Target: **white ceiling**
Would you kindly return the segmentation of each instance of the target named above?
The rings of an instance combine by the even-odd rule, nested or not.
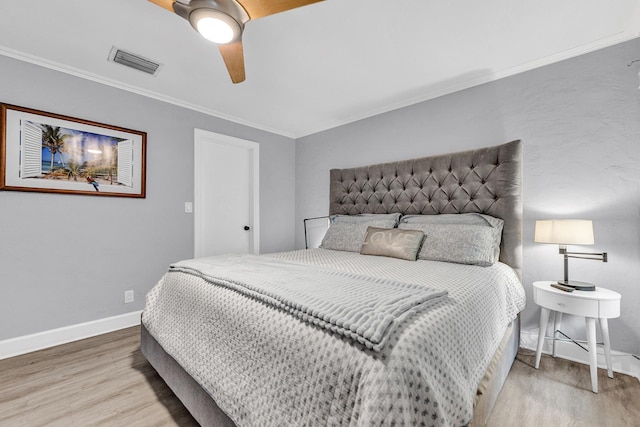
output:
[[[637,37],[640,30],[640,0],[464,0],[328,0],[247,23],[243,37],[247,78],[242,84],[232,84],[216,47],[199,36],[186,21],[144,0],[0,0],[0,53],[258,128],[296,138],[595,50]],[[112,45],[162,63],[162,68],[155,77],[107,61]]]

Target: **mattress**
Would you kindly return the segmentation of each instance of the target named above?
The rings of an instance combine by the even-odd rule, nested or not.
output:
[[[255,299],[246,297],[231,289],[215,285],[197,275],[182,273],[166,274],[148,295],[143,317],[144,327],[197,383],[211,395],[223,411],[239,426],[415,424],[436,425],[465,425],[471,420],[474,400],[478,386],[509,324],[525,306],[525,294],[512,268],[500,263],[485,267],[428,261],[408,261],[319,249],[264,255],[277,259],[445,290],[447,295],[403,320],[380,351],[374,351],[347,338],[305,322]]]

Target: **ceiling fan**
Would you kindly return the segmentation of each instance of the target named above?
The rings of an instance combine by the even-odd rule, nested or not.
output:
[[[244,60],[242,42],[242,35],[245,24],[249,21],[321,1],[324,0],[175,0],[148,0],[153,3],[188,20],[195,29],[205,38],[219,45],[219,49],[233,83],[239,83],[245,80]]]

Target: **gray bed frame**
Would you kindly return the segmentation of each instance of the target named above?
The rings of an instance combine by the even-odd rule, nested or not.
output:
[[[501,145],[456,153],[347,169],[330,170],[330,214],[390,213],[397,212],[407,214],[484,213],[504,220],[500,260],[514,268],[521,279],[522,245],[522,200],[521,195],[522,145],[519,140]],[[141,351],[155,369],[198,422],[203,426],[235,426],[232,421],[206,392],[162,347],[142,324],[141,333]],[[520,335],[519,316],[510,325],[478,389],[471,426],[485,425],[517,353]]]

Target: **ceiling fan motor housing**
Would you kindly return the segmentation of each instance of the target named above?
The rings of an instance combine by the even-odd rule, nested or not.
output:
[[[239,41],[242,37],[242,32],[244,28],[244,24],[251,19],[243,7],[239,3],[234,0],[192,0],[188,5],[180,2],[175,2],[173,6],[175,13],[189,21],[194,28],[198,31],[197,24],[198,20],[209,11],[220,12],[224,15],[218,18],[223,20],[232,25],[236,24],[239,29],[235,37],[229,43]]]

